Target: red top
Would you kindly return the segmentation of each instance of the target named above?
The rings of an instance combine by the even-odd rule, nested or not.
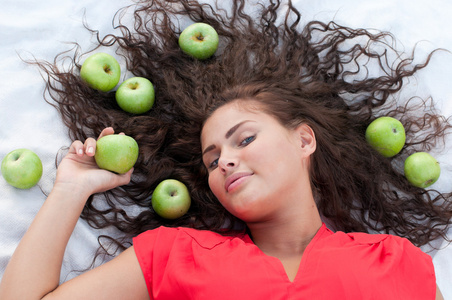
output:
[[[144,276],[151,299],[213,299],[217,300],[264,299],[278,300],[283,299],[386,299],[435,299],[436,283],[432,259],[406,239],[388,235],[372,235],[361,233],[332,232],[323,225],[305,250],[295,279],[292,283],[288,278],[281,262],[276,258],[264,254],[252,241],[248,235],[223,236],[216,233],[185,228],[169,228],[163,227],[142,233],[134,239],[134,248]]]

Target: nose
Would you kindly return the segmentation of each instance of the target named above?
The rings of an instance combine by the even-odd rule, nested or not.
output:
[[[222,156],[219,158],[218,165],[218,166],[222,174],[226,174],[237,168],[238,164],[238,160],[236,158],[230,157]]]

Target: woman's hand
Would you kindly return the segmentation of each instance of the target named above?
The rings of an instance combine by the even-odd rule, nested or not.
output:
[[[71,146],[68,153],[61,162],[58,168],[56,177],[55,188],[64,187],[67,191],[83,193],[88,196],[92,194],[106,191],[115,187],[128,184],[132,173],[133,169],[124,174],[118,174],[105,170],[99,169],[95,161],[94,157],[96,149],[96,140],[92,138],[88,138],[84,144],[80,141],[74,141]],[[107,127],[101,133],[99,138],[115,133],[112,127]]]
[[[56,181],[54,187],[19,244],[6,269],[0,285],[0,299],[41,299],[57,288],[59,283],[61,268],[66,246],[78,220],[87,199],[92,193],[101,192],[130,182],[132,170],[125,174],[120,175],[98,168],[93,157],[96,150],[96,140],[89,137],[84,144],[79,141],[73,142],[68,153],[58,167]],[[123,284],[132,282],[123,278],[123,268],[113,270],[109,269],[99,277],[111,272],[119,281],[109,281],[119,288],[128,287],[124,291],[130,293],[138,286]],[[75,289],[84,292],[89,292],[93,282],[97,283],[100,277],[93,281],[97,273],[93,272],[94,276],[89,277],[80,285],[76,285]],[[135,271],[132,275],[135,281],[142,274],[135,256]],[[99,137],[115,133],[112,128],[105,128]],[[68,295],[74,296],[73,289],[57,299],[66,299]],[[133,263],[133,256],[128,254],[129,259],[123,260],[124,264]],[[146,292],[144,281],[142,279],[140,293]],[[99,289],[99,293],[105,291]],[[134,254],[133,250],[128,252]],[[111,291],[116,292],[112,287]],[[116,295],[120,295],[118,291]]]

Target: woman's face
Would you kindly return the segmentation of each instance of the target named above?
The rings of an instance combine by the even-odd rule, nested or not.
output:
[[[253,109],[249,105],[251,100],[244,102],[239,100],[225,105],[216,110],[204,125],[201,136],[201,140],[203,155],[203,161],[209,173],[209,185],[212,191],[226,209],[232,214],[246,222],[254,222],[274,217],[288,209],[307,193],[311,195],[308,167],[309,156],[313,151],[307,151],[306,141],[311,141],[315,150],[315,139],[311,129],[306,125],[300,125],[298,129],[291,130],[284,127],[273,117],[254,108],[258,107],[255,101],[251,102]]]

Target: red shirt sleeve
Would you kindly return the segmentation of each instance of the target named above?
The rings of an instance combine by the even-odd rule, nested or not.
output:
[[[408,299],[435,299],[436,291],[436,280],[432,258],[417,247],[412,244],[409,240],[395,236],[389,235],[369,235],[354,233],[354,238],[356,243],[367,243],[372,251],[368,254],[372,262],[380,266],[377,268],[371,268],[371,272],[381,272],[381,274],[373,274],[373,277],[379,279],[372,282],[382,289],[388,289],[380,292],[382,295],[386,294],[388,299],[406,299],[407,295],[411,295]],[[379,237],[385,237],[379,242],[374,243],[374,239],[379,239]]]
[[[139,235],[133,239],[134,249],[145,279],[149,295],[152,298],[154,294],[159,292],[159,287],[162,286],[160,282],[166,269],[166,265],[178,231],[176,228],[159,227],[159,228],[147,231]]]

